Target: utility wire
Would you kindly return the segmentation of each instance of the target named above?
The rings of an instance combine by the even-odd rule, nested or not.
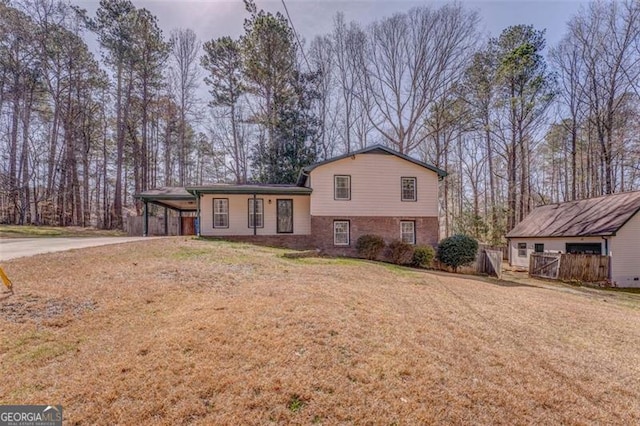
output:
[[[310,71],[312,70],[312,68],[307,58],[303,47],[300,41],[299,37],[292,20],[289,13],[285,0],[281,0],[282,3],[289,22],[291,26],[293,31],[299,47],[302,53],[304,59]]]

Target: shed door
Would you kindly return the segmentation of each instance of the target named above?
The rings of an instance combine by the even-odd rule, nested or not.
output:
[[[589,254],[602,255],[601,243],[566,243],[566,252],[572,254]]]

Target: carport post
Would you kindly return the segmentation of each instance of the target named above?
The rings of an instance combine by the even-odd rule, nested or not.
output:
[[[165,236],[168,236],[168,211],[167,207],[164,207],[164,232]]]
[[[143,217],[143,237],[149,236],[148,235],[148,204],[146,200],[145,199],[143,210],[144,210]]]

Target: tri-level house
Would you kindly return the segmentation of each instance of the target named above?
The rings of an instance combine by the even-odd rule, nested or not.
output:
[[[439,235],[438,208],[438,182],[447,175],[445,171],[380,145],[376,145],[303,168],[295,185],[237,185],[219,184],[181,188],[162,188],[145,192],[137,196],[146,203],[154,203],[183,212],[189,210],[195,211],[197,235],[205,237],[215,237],[297,248],[316,248],[331,254],[356,255],[356,241],[361,235],[374,234],[382,236],[386,241],[401,240],[411,244],[437,245]]]

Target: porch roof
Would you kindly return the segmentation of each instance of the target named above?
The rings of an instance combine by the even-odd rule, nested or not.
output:
[[[215,184],[211,185],[185,187],[186,191],[194,196],[197,194],[263,194],[286,195],[310,195],[312,191],[311,188],[302,187],[295,185],[261,184]]]

